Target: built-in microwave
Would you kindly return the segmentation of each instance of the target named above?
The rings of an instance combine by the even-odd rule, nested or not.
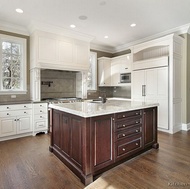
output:
[[[131,73],[121,73],[120,76],[120,83],[131,83]]]

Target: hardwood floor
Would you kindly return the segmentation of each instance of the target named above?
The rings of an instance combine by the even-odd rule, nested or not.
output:
[[[104,173],[95,181],[86,187],[79,180],[64,164],[51,153],[48,151],[50,139],[48,135],[41,135],[34,137],[27,137],[8,141],[0,142],[0,189],[80,189],[84,188],[89,189],[126,189],[130,188],[133,189],[146,189],[185,188],[190,189],[190,131],[188,132],[181,131],[173,135],[159,132],[158,139],[160,146],[159,150],[153,149],[114,168]]]

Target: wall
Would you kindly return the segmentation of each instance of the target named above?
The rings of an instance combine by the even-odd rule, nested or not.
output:
[[[76,97],[76,72],[70,72],[64,71],[54,70],[44,69],[46,70],[41,70],[41,82],[45,81],[46,83],[47,81],[54,82],[49,85],[51,86],[45,85],[41,85],[41,98],[52,98],[71,97]]]
[[[9,35],[17,37],[24,38],[27,40],[27,64],[26,68],[27,72],[27,93],[25,94],[18,94],[17,93],[16,98],[11,98],[11,95],[0,95],[0,102],[10,101],[13,102],[22,101],[26,101],[30,100],[30,73],[29,69],[30,65],[30,51],[29,36],[22,35],[14,33],[4,31],[0,30],[1,35],[2,34]]]

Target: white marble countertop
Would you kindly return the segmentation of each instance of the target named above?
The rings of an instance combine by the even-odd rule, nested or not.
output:
[[[116,113],[134,110],[147,108],[150,107],[154,107],[159,105],[158,103],[154,103],[142,102],[134,101],[123,99],[116,99],[112,98],[114,99],[109,99],[104,103],[100,102],[96,102],[96,103],[89,100],[87,100],[83,102],[65,103],[59,104],[50,104],[49,107],[58,110],[63,111],[69,113],[86,118],[91,117]]]

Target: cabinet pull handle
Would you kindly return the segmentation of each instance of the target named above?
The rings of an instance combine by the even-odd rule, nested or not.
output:
[[[125,151],[125,148],[121,149],[124,151]]]
[[[123,137],[127,135],[123,134],[122,134]]]
[[[138,146],[138,143],[134,144],[137,146]]]
[[[142,96],[146,96],[146,85],[142,85]]]

